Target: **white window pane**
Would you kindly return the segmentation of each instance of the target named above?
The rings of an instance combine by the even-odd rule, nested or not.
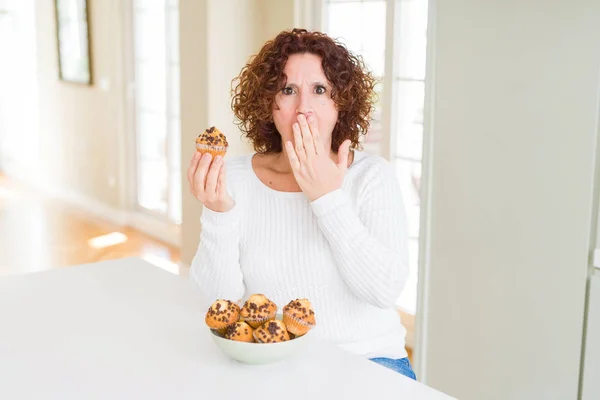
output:
[[[386,0],[364,2],[342,2],[329,4],[327,12],[328,19],[327,24],[327,33],[331,36],[339,39],[354,53],[362,56],[369,69],[377,76],[383,76],[385,60],[385,42]],[[356,26],[367,26],[370,28],[365,30],[356,29]]]
[[[167,35],[166,39],[168,48],[169,58],[169,62],[173,64],[179,64],[179,12],[178,8],[168,8],[168,20]],[[173,2],[177,3],[176,0]]]
[[[408,229],[408,233],[410,238],[418,238],[420,230],[420,207],[417,203],[417,205],[412,205],[407,207]]]
[[[340,4],[331,4],[328,9],[327,33],[331,36],[340,40],[353,52],[360,52],[362,49],[362,31],[355,28],[362,23],[362,7],[360,3],[344,3]]]
[[[399,81],[397,84],[397,93],[398,109],[396,110],[397,116],[397,125],[395,130],[396,138],[396,145],[395,154],[420,160],[422,153],[422,129],[420,125],[423,121],[424,91],[424,82],[416,81]]]
[[[395,161],[398,180],[402,193],[408,220],[408,231],[409,237],[415,238],[419,236],[420,191],[421,171],[421,163],[399,159]]]
[[[171,172],[169,176],[169,209],[168,214],[169,218],[173,223],[177,224],[181,224],[182,212],[182,202],[181,173],[178,169]]]
[[[421,175],[421,163],[409,161],[400,159],[395,161],[398,180],[400,185],[406,210],[408,225],[408,236],[411,238],[418,238],[420,226],[420,202],[419,195]]]
[[[179,171],[181,164],[181,136],[180,119],[175,117],[169,119],[169,133],[168,154],[169,164],[170,168]]]
[[[169,203],[168,217],[174,224],[180,224],[182,212],[181,209],[182,205],[181,166],[181,143],[180,122],[180,118],[170,118],[169,125],[169,141],[168,145],[169,157],[169,182],[168,205]]]
[[[405,124],[403,127],[398,129],[396,138],[397,156],[403,157],[416,160],[421,160],[422,156],[423,138],[423,125],[419,123]]]
[[[400,50],[397,55],[398,65],[398,76],[406,78],[421,79],[425,78],[426,53],[427,7],[428,9],[427,0],[402,0],[399,5],[400,9],[399,13],[400,17],[398,22],[400,44],[399,45]]]
[[[166,143],[166,119],[165,115],[160,113],[146,112],[143,111],[138,113],[137,124],[137,135],[139,146],[139,157],[142,159],[156,159],[166,157],[166,153],[165,149]]]
[[[150,210],[161,213],[167,213],[167,180],[168,172],[165,158],[157,160],[143,160],[138,163],[138,201],[141,206]]]
[[[134,9],[144,11],[164,4],[164,1],[158,0],[134,0]]]
[[[325,3],[362,3],[375,2],[379,2],[382,0],[325,0]]]
[[[156,112],[166,112],[166,87],[165,64],[159,61],[136,62],[136,68],[135,72],[136,78],[136,105],[138,109],[148,110]]]
[[[369,29],[362,30],[362,54],[366,63],[371,69],[376,76],[383,76],[385,64],[386,12],[386,1],[373,2],[363,3],[362,9],[363,23]]]
[[[179,65],[171,65],[169,69],[169,76],[170,80],[169,89],[169,112],[170,116],[180,116],[180,69]]]
[[[408,246],[409,252],[409,273],[406,285],[401,295],[396,304],[404,311],[415,316],[416,312],[417,293],[418,285],[418,262],[419,242],[415,238],[414,240],[409,240]]]
[[[134,20],[134,49],[136,59],[148,59],[153,58],[165,60],[165,26],[164,1],[158,1],[148,2],[143,11],[135,10],[136,14]]]
[[[179,118],[171,118],[169,124],[169,141],[168,145],[169,175],[169,206],[168,217],[173,223],[180,224],[181,222],[181,212],[182,202],[181,193],[182,189],[181,184],[181,143],[180,120]]]

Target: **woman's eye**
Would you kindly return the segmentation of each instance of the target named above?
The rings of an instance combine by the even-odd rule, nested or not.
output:
[[[285,95],[290,95],[294,93],[294,92],[293,88],[289,87],[285,87],[282,89],[282,93]]]
[[[315,88],[315,92],[318,94],[325,94],[326,92],[326,88],[323,86],[318,86]]]

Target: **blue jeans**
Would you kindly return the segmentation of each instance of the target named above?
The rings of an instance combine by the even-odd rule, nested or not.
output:
[[[408,358],[397,359],[385,358],[372,358],[370,360],[379,364],[392,370],[400,373],[416,381],[416,376],[414,372],[410,362]]]

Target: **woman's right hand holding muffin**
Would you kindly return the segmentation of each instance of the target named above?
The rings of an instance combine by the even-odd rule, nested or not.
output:
[[[217,155],[214,159],[210,153],[201,153],[196,150],[188,169],[187,176],[191,194],[206,207],[215,212],[225,212],[229,211],[234,207],[235,203],[227,191],[226,186],[226,169],[223,157]]]

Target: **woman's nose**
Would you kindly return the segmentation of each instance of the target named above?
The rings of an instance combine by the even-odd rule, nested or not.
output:
[[[313,112],[309,96],[304,94],[300,94],[296,111],[299,114],[303,114],[308,118],[309,115]]]

